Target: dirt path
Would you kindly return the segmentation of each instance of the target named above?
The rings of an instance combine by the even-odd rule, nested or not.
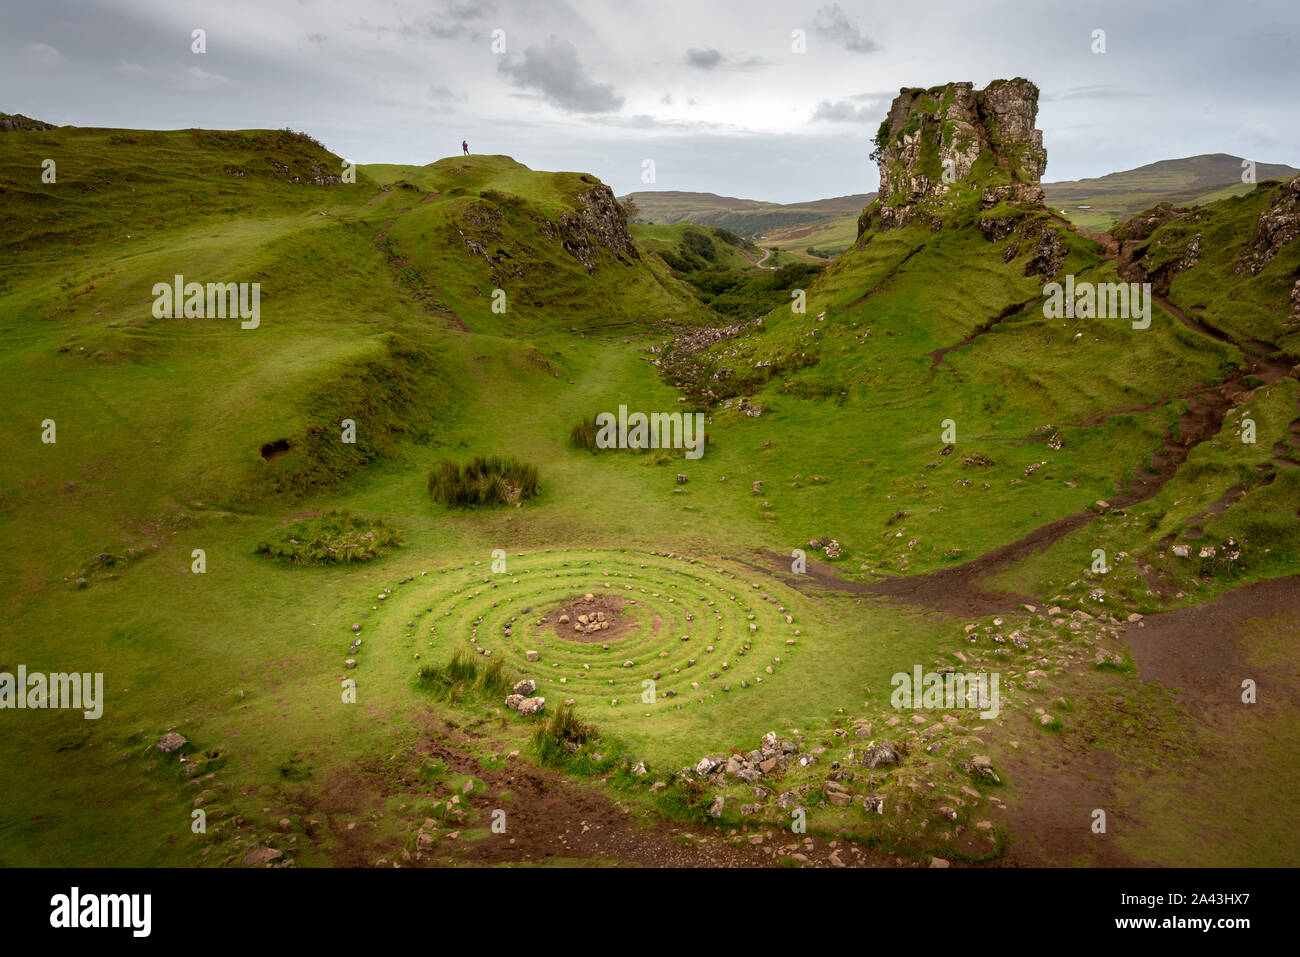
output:
[[[749,258],[753,266],[774,271],[777,267],[764,265],[768,258],[772,257],[774,251],[771,249],[764,249],[764,254],[761,259],[751,258],[751,254],[742,249],[742,254]]]

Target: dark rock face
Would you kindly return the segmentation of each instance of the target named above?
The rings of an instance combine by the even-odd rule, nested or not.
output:
[[[1028,79],[996,80],[983,90],[975,90],[970,82],[953,83],[927,90],[902,89],[878,133],[876,141],[881,183],[878,215],[882,228],[901,226],[917,219],[927,220],[936,228],[942,225],[941,216],[957,188],[978,191],[978,205],[986,209],[1002,203],[1039,205],[1044,197],[1039,183],[1047,161],[1041,131],[1035,128],[1039,91]],[[860,221],[860,231],[867,229],[873,219],[870,209]]]
[[[54,125],[30,118],[20,114],[11,114],[0,113],[0,132],[7,132],[31,130],[46,130],[55,129]]]
[[[559,238],[567,252],[580,262],[589,273],[594,272],[596,255],[602,247],[626,264],[640,257],[627,230],[626,218],[611,189],[603,184],[577,196],[578,210],[559,221]]]
[[[1237,269],[1239,273],[1247,270],[1256,275],[1273,260],[1282,246],[1300,237],[1300,176],[1286,183],[1268,210],[1261,214],[1257,223],[1256,241],[1252,252],[1245,256]]]
[[[525,207],[519,198],[492,191],[482,193],[484,202],[477,202],[466,208],[453,228],[470,255],[484,258],[492,268],[493,281],[500,283],[507,279],[523,277],[528,257],[525,250],[501,247],[506,219],[511,210],[527,217],[548,242],[560,246],[591,274],[599,267],[602,250],[626,266],[640,259],[640,255],[628,232],[626,215],[608,186],[597,184],[574,196],[574,209],[558,216],[518,211]]]
[[[1039,240],[1033,256],[1025,267],[1025,276],[1039,275],[1049,280],[1059,271],[1067,255],[1067,250],[1061,242],[1057,230],[1050,228],[1044,228],[1039,235]]]

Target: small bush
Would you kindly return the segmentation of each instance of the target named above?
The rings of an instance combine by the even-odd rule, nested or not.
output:
[[[549,722],[539,723],[532,737],[532,744],[542,764],[553,765],[563,765],[585,745],[596,739],[596,727],[580,720],[569,706],[562,706],[554,711]]]
[[[508,695],[513,688],[513,684],[507,676],[503,674],[503,661],[499,659],[491,660],[479,675],[474,688],[484,696],[490,698],[499,698]]]
[[[512,458],[477,456],[464,468],[451,461],[444,461],[428,474],[428,491],[435,501],[453,507],[467,507],[514,504],[528,500],[538,492],[538,474],[536,468]]]
[[[325,565],[367,561],[381,557],[402,544],[400,531],[380,519],[364,518],[345,511],[331,511],[320,516],[291,524],[278,531],[273,538],[259,542],[255,552],[296,566]]]
[[[420,688],[432,693],[436,699],[458,700],[461,693],[474,685],[478,675],[477,664],[464,651],[457,651],[449,661],[442,665],[426,664],[419,669],[417,683]]]
[[[596,438],[599,430],[596,424],[596,415],[589,415],[571,429],[570,442],[580,448],[596,451]]]

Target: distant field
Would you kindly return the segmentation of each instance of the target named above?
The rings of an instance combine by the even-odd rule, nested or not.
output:
[[[857,237],[858,211],[852,213],[814,223],[772,229],[755,240],[764,248],[774,248],[796,259],[810,261],[834,258],[851,246]]]
[[[1210,154],[1160,162],[1095,178],[1043,184],[1047,204],[1058,210],[1080,228],[1090,232],[1100,232],[1162,202],[1170,202],[1180,206],[1200,205],[1252,192],[1253,184],[1242,182],[1243,159],[1225,154]],[[1300,172],[1290,166],[1258,163],[1255,169],[1255,180],[1288,179]]]
[[[792,204],[781,204],[719,196],[709,193],[674,191],[650,191],[630,194],[639,209],[637,219],[643,223],[668,224],[686,221],[707,225],[719,226],[748,239],[777,230],[805,226],[812,226],[847,217],[855,217],[876,197],[873,192]]]

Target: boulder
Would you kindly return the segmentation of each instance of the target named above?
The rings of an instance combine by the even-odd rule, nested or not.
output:
[[[160,737],[156,744],[157,749],[168,755],[175,753],[188,744],[188,740],[183,736],[175,732],[170,732]]]
[[[279,859],[283,857],[283,851],[268,847],[259,847],[254,850],[244,858],[244,864],[249,867],[262,867],[271,862]]]
[[[897,764],[899,760],[898,754],[888,742],[882,742],[866,749],[862,756],[862,766],[873,769]]]

